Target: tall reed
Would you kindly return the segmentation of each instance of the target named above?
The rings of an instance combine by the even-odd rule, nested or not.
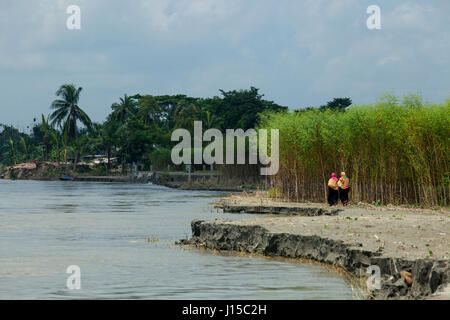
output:
[[[260,128],[280,129],[280,169],[277,175],[271,177],[271,185],[277,188],[282,196],[291,200],[323,201],[326,197],[328,180],[331,172],[339,173],[344,170],[351,180],[351,200],[356,201],[402,204],[449,205],[450,196],[450,99],[443,104],[424,104],[420,98],[410,94],[401,101],[393,96],[386,96],[371,105],[352,106],[344,112],[311,110],[296,112],[263,115]]]

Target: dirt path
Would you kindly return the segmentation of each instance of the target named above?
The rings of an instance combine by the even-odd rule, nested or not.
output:
[[[450,212],[446,210],[418,209],[395,207],[389,207],[359,206],[345,207],[340,206],[336,208],[343,210],[334,216],[323,215],[315,217],[295,216],[271,216],[252,219],[238,220],[226,222],[234,224],[259,225],[274,233],[288,233],[306,235],[316,235],[336,240],[341,240],[351,245],[360,246],[371,251],[376,251],[388,256],[408,259],[427,258],[448,260],[450,256]],[[280,206],[304,208],[320,207],[326,209],[330,208],[324,204],[313,204],[291,203],[276,201],[260,196],[242,196],[234,195],[220,200],[219,204],[255,206]]]
[[[369,268],[379,269],[379,287],[374,290],[367,288],[367,299],[450,299],[450,212],[446,208],[430,209],[418,209],[402,207],[376,207],[368,205],[361,205],[345,207],[338,206],[339,211],[332,210],[324,204],[289,203],[268,199],[261,194],[249,195],[245,194],[231,195],[220,200],[215,205],[227,212],[243,212],[255,214],[255,218],[235,219],[217,219],[209,221],[196,220],[192,222],[192,238],[180,241],[180,244],[192,245],[220,251],[234,251],[292,258],[308,259],[319,262],[329,264],[342,269],[360,280],[366,279]],[[265,214],[271,212],[276,214]]]

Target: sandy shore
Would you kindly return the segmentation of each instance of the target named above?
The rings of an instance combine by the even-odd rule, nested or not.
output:
[[[329,212],[329,207],[324,204],[315,204],[289,203],[268,199],[261,195],[251,196],[243,194],[224,198],[216,203],[216,207],[223,208],[238,207],[241,213],[249,210],[255,213],[262,208],[265,210],[270,207],[289,208],[288,214],[264,215],[250,219],[199,221],[193,221],[193,237],[188,243],[219,250],[231,250],[299,258],[307,258],[341,267],[357,276],[361,276],[369,265],[380,265],[383,275],[383,288],[377,296],[379,298],[419,298],[430,297],[434,292],[448,291],[440,294],[440,298],[450,298],[448,285],[450,276],[448,265],[450,261],[450,212],[446,209],[419,209],[400,207],[375,207],[366,205],[343,207],[336,207],[341,210],[334,214],[306,215],[302,212]]]
[[[339,206],[333,208],[342,210],[336,215],[323,215],[315,217],[296,215],[263,217],[249,220],[238,220],[226,222],[234,224],[259,225],[272,232],[278,233],[283,232],[305,235],[317,235],[337,240],[341,240],[350,245],[361,246],[368,250],[381,252],[392,257],[403,258],[423,258],[450,259],[450,211],[445,210],[417,209],[396,207],[352,206],[347,207]],[[282,202],[273,200],[260,196],[248,196],[234,195],[222,199],[215,205],[220,208],[225,205],[242,207],[249,206],[304,208],[322,208],[327,211],[331,208],[325,204]]]

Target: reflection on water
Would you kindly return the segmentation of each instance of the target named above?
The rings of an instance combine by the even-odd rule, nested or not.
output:
[[[187,250],[174,245],[174,241],[190,236],[190,222],[194,219],[212,219],[218,217],[238,217],[219,214],[207,204],[222,194],[215,192],[173,190],[158,186],[144,185],[74,182],[0,181],[0,299],[229,299],[351,299],[351,290],[343,279],[322,267],[278,260],[224,255],[214,255],[196,250]],[[81,290],[70,290],[66,288],[66,268],[70,265],[78,265],[81,269]]]

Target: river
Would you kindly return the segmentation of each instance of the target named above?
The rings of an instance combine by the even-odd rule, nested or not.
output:
[[[0,299],[274,299],[352,299],[351,287],[338,275],[320,266],[266,258],[214,254],[195,249],[187,249],[174,245],[174,241],[190,236],[190,222],[195,219],[234,218],[249,218],[245,215],[230,215],[218,213],[208,204],[224,194],[219,192],[175,190],[149,184],[126,184],[75,182],[14,181],[0,180]],[[81,290],[71,290],[66,287],[67,267],[73,265],[79,266],[81,273]]]

